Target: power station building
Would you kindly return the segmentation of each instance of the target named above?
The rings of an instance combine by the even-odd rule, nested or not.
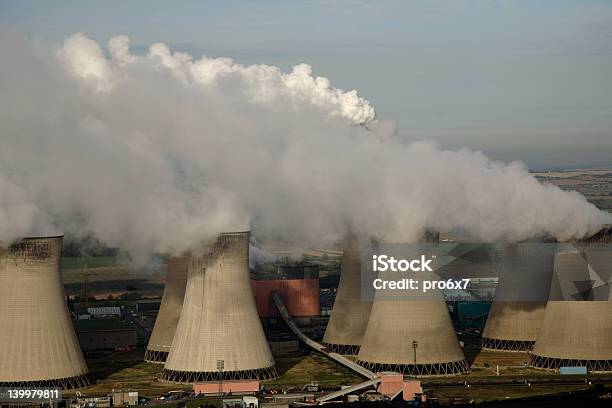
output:
[[[164,363],[169,353],[181,313],[186,287],[189,256],[183,256],[179,257],[171,257],[168,261],[165,286],[161,305],[155,321],[155,325],[148,343],[144,359],[149,362],[154,363]]]
[[[305,318],[318,317],[320,313],[320,297],[319,274],[318,266],[310,265],[278,265],[278,274],[257,274],[252,276],[251,283],[259,316],[264,319],[280,316],[271,297],[271,292],[276,291],[292,316],[298,318]]]
[[[498,285],[488,318],[483,332],[482,345],[484,349],[500,351],[527,351],[531,350],[539,332],[543,319],[553,274],[554,258],[554,243],[516,243],[505,245],[502,249]]]
[[[361,291],[361,263],[358,239],[351,239],[344,250],[341,266],[341,272],[339,284],[330,319],[323,338],[323,343],[330,351],[346,355],[357,355],[361,346],[372,306],[372,302],[362,300]]]
[[[102,351],[125,351],[135,349],[137,345],[137,336],[136,329],[132,324],[116,319],[88,319],[74,321],[74,325],[78,341],[82,351],[86,353],[91,352],[95,353]]]
[[[88,371],[71,322],[65,300],[60,268],[62,237],[25,238],[7,248],[0,248],[0,387],[60,387],[66,389],[83,387],[89,385],[87,376]]]
[[[612,293],[610,289],[612,270],[612,248],[609,234],[607,238],[598,236],[597,241],[589,240],[582,242],[559,244],[555,259],[555,275],[551,286],[550,299],[547,304],[542,326],[530,356],[530,365],[537,368],[556,370],[564,366],[585,366],[589,371],[612,372]]]
[[[249,280],[249,232],[222,233],[209,251],[203,256],[192,255],[189,263],[187,284],[183,306],[172,345],[165,364],[162,378],[169,382],[190,383],[208,381],[275,378],[277,374],[274,361],[259,319]]]

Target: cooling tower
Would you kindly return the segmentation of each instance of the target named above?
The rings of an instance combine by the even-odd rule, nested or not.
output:
[[[361,297],[361,263],[358,240],[351,240],[344,251],[341,266],[341,272],[339,285],[331,316],[323,338],[323,343],[330,351],[346,355],[357,355],[364,335],[372,305],[372,301],[363,301]]]
[[[612,302],[609,289],[612,266],[612,252],[609,248],[579,244],[572,249],[568,243],[563,250],[557,252],[555,263],[555,276],[551,290],[551,298],[547,305],[541,329],[530,357],[530,365],[537,368],[556,370],[563,366],[586,366],[589,371],[612,371]],[[602,269],[596,270],[592,265],[599,265]]]
[[[188,268],[188,278],[183,306],[171,348],[166,361],[162,379],[167,381],[185,383],[204,381],[246,379],[265,379],[277,377],[275,363],[269,348],[257,311],[250,285],[248,264],[249,232],[223,233],[205,256],[192,256]]]
[[[184,299],[187,279],[187,273],[189,258],[187,255],[180,257],[171,257],[168,261],[165,286],[161,305],[156,319],[154,328],[148,343],[144,359],[149,362],[162,364],[165,362],[171,347],[175,332],[179,319]]]
[[[554,243],[518,243],[504,246],[501,258],[498,284],[495,296],[483,333],[482,348],[499,351],[527,351],[531,350],[541,327],[553,273],[554,259]]]
[[[469,366],[457,339],[446,304],[440,291],[434,291],[424,294],[419,290],[413,290],[402,293],[395,291],[378,290],[375,294],[370,316],[358,356],[358,363],[370,370],[376,372],[388,371],[397,372],[407,375],[449,375],[469,372]],[[378,273],[378,278],[385,280],[395,280],[407,277],[406,272],[387,272]],[[421,281],[436,279],[435,273],[429,272],[411,272],[410,277]],[[414,258],[426,253],[428,249],[415,247]],[[395,258],[402,259],[401,255]]]
[[[86,375],[88,371],[77,340],[65,301],[64,293],[60,270],[60,258],[62,237],[25,238],[7,249],[0,249],[0,387],[60,387],[66,389],[88,386],[88,381]]]

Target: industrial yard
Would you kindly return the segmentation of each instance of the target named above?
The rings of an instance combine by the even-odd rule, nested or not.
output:
[[[143,404],[170,407],[186,401],[188,407],[199,404],[191,384],[178,384],[164,381],[164,364],[146,362],[145,347],[149,345],[156,318],[160,312],[163,287],[165,299],[169,290],[164,277],[171,270],[186,270],[187,264],[171,260],[170,264],[161,263],[155,267],[131,269],[130,265],[107,259],[87,259],[88,265],[85,269],[82,261],[68,258],[63,260],[64,284],[71,296],[69,307],[74,313],[91,317],[87,320],[73,322],[85,354],[91,385],[76,391],[66,390],[64,396],[94,399],[111,395],[114,390],[136,390]],[[299,316],[294,320],[301,330],[332,348],[322,335],[330,336],[326,328],[329,316],[325,317],[322,310],[335,305],[334,299],[340,294],[333,288],[331,304],[327,299],[330,290],[319,286],[320,274],[328,278],[349,271],[356,261],[349,250],[348,255],[329,250],[309,251],[307,267],[282,266],[283,286],[274,286],[275,268],[264,267],[259,278],[254,270],[251,277],[258,311],[272,351],[278,377],[261,380],[259,398],[263,401],[285,404],[325,395],[344,386],[355,386],[364,381],[362,376],[298,340],[282,320],[275,320],[276,310],[263,300],[257,300],[257,283],[266,289],[260,296],[270,296],[271,290],[286,290],[288,279],[310,280],[318,285],[295,286],[291,295],[309,301],[290,304],[290,309]],[[466,332],[460,336],[464,344],[461,351],[470,367],[468,374],[419,377],[423,393],[428,396],[429,403],[443,406],[568,393],[599,389],[604,396],[612,387],[612,376],[608,373],[567,376],[554,371],[543,371],[530,366],[528,353],[481,349],[478,333],[482,333],[486,321],[479,318],[486,303],[480,302],[460,323]],[[128,328],[128,344],[102,342],[88,351],[95,332],[86,340],[81,340],[83,327],[102,326],[105,333],[120,336],[120,330]],[[220,406],[222,399],[212,394],[201,402]],[[167,401],[170,392],[184,394],[175,402]],[[313,289],[317,294],[316,311],[311,305]],[[122,281],[121,276],[127,269],[129,278]],[[460,303],[453,302],[457,311],[462,310]],[[366,398],[377,400],[371,392]],[[357,356],[347,356],[352,361],[357,361]],[[106,274],[111,267],[116,274]]]
[[[525,363],[525,356],[503,353],[481,352],[478,357],[476,365],[489,364],[488,368],[473,368],[471,373],[460,378],[425,379],[424,390],[442,405],[471,401],[475,403],[511,398],[563,393],[574,391],[593,389],[593,384],[588,383],[604,384],[608,389],[612,389],[612,376],[603,374],[581,377],[568,383],[566,377],[531,369],[516,367]],[[163,366],[143,362],[143,350],[127,353],[117,353],[98,359],[87,360],[93,378],[97,379],[96,385],[80,391],[91,396],[103,396],[115,389],[128,388],[138,390],[141,396],[150,397],[153,401],[171,391],[183,390],[187,393],[191,392],[191,387],[159,382]],[[264,390],[278,392],[301,393],[305,384],[318,383],[322,390],[333,390],[340,386],[359,383],[361,379],[349,371],[312,352],[302,352],[298,357],[275,356],[280,377],[263,383]],[[496,375],[495,363],[501,364],[500,376]],[[536,381],[529,385],[524,382],[525,377]],[[68,391],[64,395],[74,395],[74,392]],[[158,401],[156,405],[162,406],[163,401]],[[456,385],[458,380],[466,384]],[[548,383],[536,383],[543,379]],[[163,406],[177,406],[171,404],[167,403]],[[509,385],[510,379],[516,383]],[[478,384],[489,382],[492,384]],[[211,397],[211,401],[218,400]]]

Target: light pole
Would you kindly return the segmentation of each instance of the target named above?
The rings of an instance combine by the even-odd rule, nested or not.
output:
[[[221,399],[223,395],[222,380],[223,373],[224,367],[224,360],[217,360],[217,369],[219,372],[219,392]]]
[[[416,370],[417,360],[417,354],[418,342],[415,338],[414,340],[413,338],[412,345],[414,352],[414,362],[415,368]]]

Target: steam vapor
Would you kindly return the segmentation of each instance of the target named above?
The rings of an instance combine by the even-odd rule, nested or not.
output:
[[[373,107],[355,91],[346,92],[333,87],[327,78],[313,76],[309,65],[296,65],[289,74],[267,64],[244,66],[226,58],[193,58],[189,55],[172,51],[164,44],[153,44],[145,56],[131,55],[127,36],[112,37],[106,55],[100,45],[83,34],[72,35],[59,48],[11,34],[3,34],[0,43],[0,124],[0,241],[7,242],[25,236],[62,232],[79,236],[93,234],[108,245],[119,246],[135,253],[180,252],[223,231],[252,229],[255,236],[320,244],[338,241],[349,232],[391,240],[414,240],[427,228],[445,231],[460,230],[479,240],[518,240],[546,234],[564,240],[592,234],[612,218],[587,202],[582,195],[539,183],[520,162],[504,163],[490,160],[479,152],[469,150],[447,151],[430,142],[407,143],[396,133],[391,122],[377,119]]]

